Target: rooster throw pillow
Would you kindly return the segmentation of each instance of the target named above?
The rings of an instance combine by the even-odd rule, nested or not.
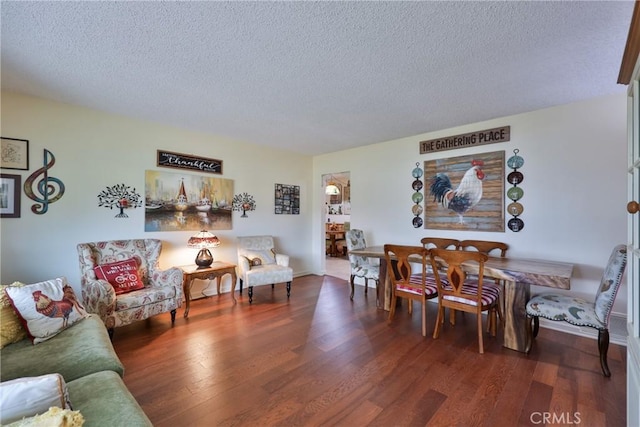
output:
[[[9,287],[5,290],[29,337],[35,345],[56,335],[65,329],[88,316],[86,311],[77,298],[73,289],[67,282],[64,277],[19,287]]]

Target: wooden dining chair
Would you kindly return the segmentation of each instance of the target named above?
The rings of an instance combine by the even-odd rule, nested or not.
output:
[[[494,251],[500,251],[500,257],[505,257],[509,247],[506,243],[494,241],[476,240],[463,240],[459,242],[458,248],[462,250],[467,250],[474,249],[479,252],[484,253],[490,257]]]
[[[458,249],[460,242],[459,240],[450,238],[425,237],[421,239],[421,243],[425,248],[429,249],[433,248],[446,249],[452,248],[453,249]]]
[[[508,244],[496,241],[476,240],[461,240],[458,246],[460,250],[475,250],[490,256],[494,255],[497,256],[499,250],[499,256],[503,258],[505,257],[509,248]],[[502,280],[495,278],[494,280],[496,284],[500,286],[501,290],[501,306],[505,305],[502,300],[504,293],[504,284]],[[501,317],[500,321],[504,321]]]
[[[444,311],[446,307],[452,310],[475,313],[477,318],[479,352],[484,354],[482,319],[482,313],[486,311],[488,315],[489,330],[492,335],[496,335],[498,313],[502,317],[499,301],[500,295],[500,287],[493,282],[483,280],[484,264],[488,258],[486,254],[474,251],[468,251],[437,249],[430,249],[430,255],[432,267],[435,271],[441,262],[447,265],[447,276],[448,282],[443,281],[439,275],[435,275],[438,297],[438,314],[433,336],[436,340],[444,323]],[[472,262],[478,265],[478,276],[474,277],[468,276],[462,264]]]
[[[388,278],[392,291],[388,323],[392,323],[395,313],[397,298],[404,298],[410,301],[419,301],[421,305],[422,335],[426,337],[426,300],[437,297],[437,286],[433,276],[426,273],[429,260],[429,251],[422,246],[412,246],[385,244],[384,248]],[[420,273],[414,271],[415,264],[420,264]]]
[[[427,249],[435,248],[444,249],[459,249],[460,240],[451,238],[425,237],[421,239],[421,244]],[[439,272],[443,280],[446,280],[446,270],[441,269]],[[429,264],[427,269],[429,274],[433,272],[432,268],[430,264]],[[412,304],[410,300],[408,309],[410,314],[412,311]]]

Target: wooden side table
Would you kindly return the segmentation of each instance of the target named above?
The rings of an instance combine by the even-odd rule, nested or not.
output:
[[[236,304],[235,293],[235,288],[237,280],[236,269],[235,265],[219,261],[215,261],[208,267],[202,268],[195,265],[182,266],[178,267],[183,270],[183,291],[185,295],[186,306],[184,314],[184,317],[187,318],[189,313],[191,296],[190,293],[192,285],[194,279],[212,280],[217,278],[217,293],[220,294],[221,278],[226,274],[230,274],[232,280],[231,293],[234,304]]]

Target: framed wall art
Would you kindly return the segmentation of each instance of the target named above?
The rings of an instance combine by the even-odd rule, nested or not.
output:
[[[212,230],[232,230],[232,208],[234,180],[183,173],[170,173],[148,169],[145,173],[145,231],[199,231],[203,229]]]
[[[504,150],[486,153],[424,161],[424,180],[425,228],[430,229],[505,232],[504,199]]]
[[[20,218],[21,176],[19,175],[0,174],[0,217],[5,218]]]
[[[275,184],[275,214],[300,214],[300,186],[295,185]]]
[[[5,169],[28,170],[29,168],[29,140],[0,137],[1,148],[0,167]]]

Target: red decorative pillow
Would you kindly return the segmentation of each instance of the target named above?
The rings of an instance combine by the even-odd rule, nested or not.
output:
[[[138,265],[135,259],[131,258],[131,259],[110,263],[99,265],[93,268],[98,279],[106,280],[112,285],[117,295],[135,290],[144,288],[144,285],[141,280],[138,273]]]

